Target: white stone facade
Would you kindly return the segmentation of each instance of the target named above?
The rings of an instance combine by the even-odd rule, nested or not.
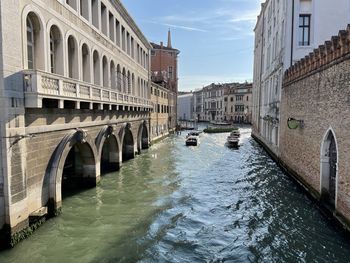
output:
[[[194,108],[194,97],[192,92],[187,94],[178,95],[177,100],[177,116],[178,120],[185,120],[189,121],[190,120],[194,120],[193,110]]]
[[[276,153],[278,153],[280,126],[280,106],[282,82],[284,72],[288,68],[295,62],[308,54],[315,48],[322,44],[333,35],[336,35],[340,29],[345,28],[350,19],[350,1],[342,0],[336,2],[328,1],[304,0],[267,0],[262,6],[261,12],[258,17],[255,29],[254,67],[253,86],[253,132],[262,139]]]
[[[25,176],[19,177],[22,181],[17,181],[13,175],[17,172],[26,175],[25,154],[21,154],[18,160],[18,167],[12,165],[15,153],[7,154],[15,141],[22,153],[27,153],[26,144],[22,139],[32,136],[32,132],[46,132],[49,127],[39,127],[27,129],[26,117],[26,109],[39,109],[44,108],[98,110],[129,110],[144,112],[150,111],[152,107],[150,99],[150,44],[125,9],[119,0],[22,0],[6,1],[0,3],[0,116],[0,141],[1,147],[0,160],[0,228],[6,223],[12,227],[23,221],[22,215],[27,215],[33,210],[29,206],[29,190],[18,194],[24,198],[9,197],[17,185],[26,186]]]

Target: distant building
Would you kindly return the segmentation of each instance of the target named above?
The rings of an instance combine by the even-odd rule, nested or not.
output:
[[[172,47],[171,38],[171,34],[169,30],[168,35],[168,41],[167,46],[164,46],[162,41],[159,45],[151,42],[152,47],[151,56],[151,69],[152,73],[151,78],[153,82],[167,89],[175,94],[174,100],[172,100],[169,106],[169,129],[175,129],[176,125],[177,104],[176,100],[178,91],[178,56],[180,51]]]
[[[175,99],[176,97],[175,92],[169,90],[153,82],[151,84],[151,100],[153,104],[154,108],[151,114],[151,140],[153,141],[163,137],[169,134],[169,125],[170,105],[174,105]]]
[[[194,118],[193,112],[194,108],[194,101],[193,94],[191,91],[190,93],[186,93],[178,96],[177,101],[177,114],[178,120],[187,120],[185,121],[193,120]]]
[[[247,84],[234,84],[229,87],[225,89],[224,98],[224,121],[236,123],[251,123],[252,115],[252,83]]]
[[[194,118],[199,121],[215,121],[219,122],[222,121],[242,123],[251,123],[252,105],[252,84],[246,83],[241,84],[237,83],[214,84],[213,83],[200,90],[198,90],[193,93],[194,109]]]

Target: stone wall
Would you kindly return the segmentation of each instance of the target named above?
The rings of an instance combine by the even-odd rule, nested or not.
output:
[[[9,219],[8,223],[12,235],[28,226],[31,214],[44,207],[49,208],[52,197],[52,189],[54,180],[51,176],[62,172],[66,155],[76,142],[72,136],[79,131],[84,131],[88,139],[88,143],[94,154],[91,166],[94,184],[100,180],[100,164],[102,156],[103,137],[105,137],[108,127],[113,127],[112,135],[116,137],[117,147],[117,152],[110,153],[117,168],[122,164],[123,142],[126,128],[130,131],[133,138],[132,151],[133,156],[141,150],[148,147],[150,133],[149,129],[150,119],[149,112],[128,112],[118,111],[47,109],[27,109],[26,120],[26,137],[13,137],[10,141],[10,146],[8,150],[8,157],[11,163],[9,178],[10,191],[8,195],[10,206],[17,208],[6,215]],[[59,193],[54,209],[61,207],[61,193]],[[147,129],[147,141],[143,138],[142,129]],[[59,161],[60,166],[51,165],[55,158]],[[62,154],[58,153],[60,145],[64,145]],[[61,185],[55,187],[60,191]],[[50,170],[58,168],[57,172]]]
[[[279,158],[291,171],[295,172],[316,197],[322,199],[323,189],[321,164],[324,160],[323,151],[326,138],[330,132],[334,135],[337,147],[338,162],[337,167],[335,211],[350,222],[350,133],[350,120],[349,116],[350,106],[350,74],[349,35],[349,30],[340,32],[339,37],[335,37],[306,58],[287,71],[285,77],[282,91],[281,118],[281,132],[279,154]],[[288,117],[305,122],[296,129],[289,129],[287,125]]]

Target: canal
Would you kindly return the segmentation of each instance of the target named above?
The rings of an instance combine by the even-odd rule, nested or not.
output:
[[[171,137],[156,145],[136,158],[126,163],[119,172],[105,175],[97,188],[66,196],[63,202],[63,213],[59,217],[49,220],[30,237],[11,250],[0,252],[0,262],[127,262],[218,262],[350,262],[350,244],[340,230],[335,227],[323,217],[313,203],[276,165],[250,136],[250,130],[243,127],[240,150],[234,150],[224,147],[226,134],[201,134],[201,143],[199,147],[188,148],[184,146],[184,135]]]

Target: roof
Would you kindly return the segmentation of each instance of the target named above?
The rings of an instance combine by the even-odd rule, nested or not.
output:
[[[179,54],[180,52],[178,49],[170,48],[166,46],[162,46],[158,44],[152,42],[150,43],[153,49],[160,49],[164,50],[173,51]]]

